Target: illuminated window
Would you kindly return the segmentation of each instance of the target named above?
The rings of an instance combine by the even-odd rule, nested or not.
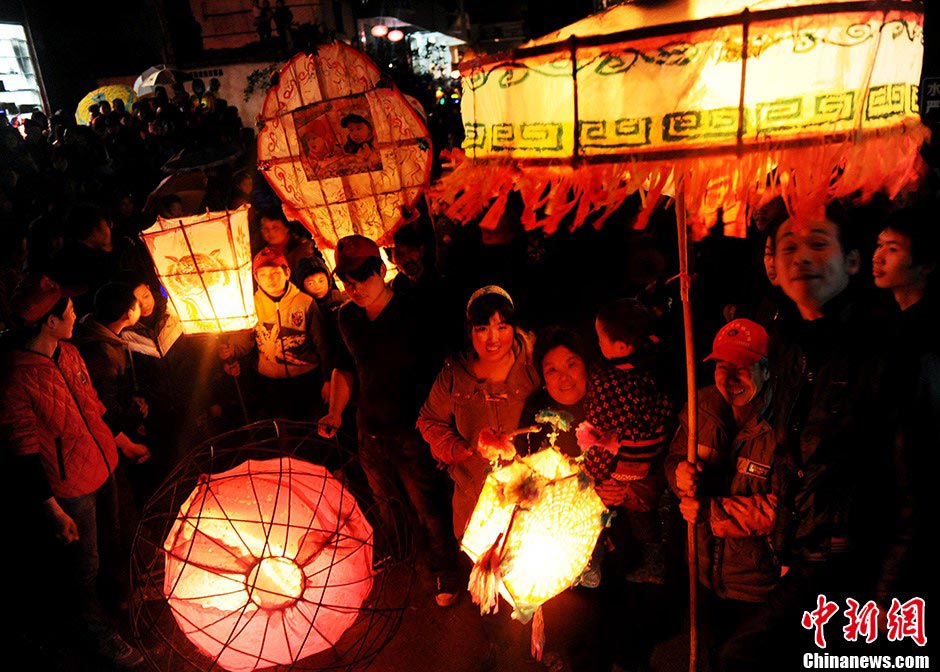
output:
[[[32,61],[25,31],[21,24],[0,23],[0,105],[9,115],[42,110],[42,100],[36,70]]]

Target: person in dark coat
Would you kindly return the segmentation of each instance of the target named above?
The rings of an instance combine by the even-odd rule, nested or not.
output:
[[[758,660],[739,660],[733,670],[792,669],[802,664],[801,652],[814,650],[813,631],[802,627],[803,614],[816,610],[818,595],[838,604],[850,598],[865,604],[872,599],[884,615],[896,593],[911,546],[911,503],[907,457],[896,450],[904,445],[898,403],[907,384],[891,375],[897,370],[888,338],[872,318],[870,309],[859,299],[850,282],[860,267],[859,247],[849,238],[863,213],[835,203],[823,213],[796,213],[778,228],[775,240],[775,268],[780,288],[797,309],[798,316],[781,324],[770,350],[775,393],[772,409],[777,446],[774,458],[773,491],[778,497],[771,540],[781,569],[781,580],[768,596],[768,601],[739,634],[748,650],[763,652]],[[829,636],[829,652],[842,653],[850,643],[837,636]]]
[[[335,271],[344,284],[350,299],[339,311],[338,324],[345,348],[340,351],[332,375],[329,411],[319,422],[319,434],[332,439],[342,424],[342,414],[357,388],[357,420],[360,462],[378,502],[382,525],[391,530],[398,520],[393,502],[405,502],[407,516],[414,519],[427,540],[431,570],[437,575],[436,601],[440,607],[452,606],[457,599],[456,550],[449,521],[445,482],[435,466],[426,443],[416,429],[419,409],[426,396],[438,363],[434,342],[429,340],[428,316],[420,312],[412,301],[395,293],[384,281],[387,270],[375,241],[354,234],[338,240]]]

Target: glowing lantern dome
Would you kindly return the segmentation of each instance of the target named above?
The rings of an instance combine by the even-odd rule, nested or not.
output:
[[[248,205],[231,212],[213,212],[176,219],[158,218],[155,224],[141,234],[153,259],[159,277],[180,320],[184,333],[219,333],[253,328],[258,323],[254,305],[248,218]]]
[[[373,584],[372,559],[372,530],[349,491],[323,467],[288,457],[260,461],[250,460],[222,473],[204,476],[183,504],[163,546],[165,561],[163,591],[179,628],[198,649],[227,671],[242,672],[277,665],[287,665],[333,646],[356,620]]]
[[[547,448],[490,473],[487,479],[462,540],[461,547],[476,564],[475,573],[495,571],[499,593],[514,606],[514,617],[527,622],[539,606],[573,584],[587,565],[603,526],[602,515],[607,509],[578,465],[553,448]],[[484,613],[492,607],[496,595],[484,595],[472,577],[470,590]]]

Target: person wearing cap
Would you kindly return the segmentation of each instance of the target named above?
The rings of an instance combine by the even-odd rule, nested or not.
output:
[[[438,582],[436,603],[449,607],[456,599],[453,579],[456,566],[456,547],[450,525],[446,481],[435,467],[428,447],[415,427],[419,411],[441,362],[429,323],[434,315],[422,310],[408,297],[399,294],[385,283],[386,267],[375,242],[361,235],[351,235],[337,241],[335,273],[343,283],[350,300],[339,309],[338,322],[343,344],[333,371],[329,412],[319,422],[320,435],[331,439],[342,424],[342,414],[352,396],[354,385],[358,382],[357,415],[359,458],[370,487],[377,496],[381,524],[392,530],[397,520],[389,502],[406,502],[428,542],[430,567]]]
[[[315,301],[290,282],[290,268],[283,254],[267,246],[255,256],[252,264],[253,274],[258,287],[254,297],[258,321],[253,333],[254,340],[246,332],[219,346],[219,355],[225,362],[224,368],[229,375],[238,376],[242,372],[237,358],[247,355],[254,348],[258,349],[257,371],[260,385],[259,396],[266,417],[285,417],[298,420],[310,420],[329,396],[329,382],[325,377],[330,367],[330,348],[324,335],[321,316]]]
[[[714,339],[712,351],[705,360],[715,361],[714,385],[698,390],[698,449],[696,465],[687,461],[688,409],[681,411],[679,428],[671,443],[666,463],[666,474],[673,492],[680,498],[680,510],[685,520],[695,527],[698,540],[698,574],[700,583],[707,588],[702,623],[710,624],[705,634],[708,644],[703,649],[718,656],[720,670],[732,660],[759,660],[763,651],[739,651],[732,633],[764,603],[779,577],[779,569],[767,540],[773,528],[776,497],[772,492],[772,474],[776,441],[770,419],[772,392],[769,381],[768,336],[764,328],[751,320],[737,319],[725,325]]]
[[[13,455],[13,477],[19,489],[43,508],[56,540],[66,546],[64,575],[75,585],[79,625],[101,655],[120,667],[131,667],[144,662],[140,653],[124,641],[106,616],[97,593],[100,550],[116,547],[103,541],[120,537],[121,514],[112,508],[117,496],[114,472],[118,464],[118,446],[103,417],[107,410],[98,398],[87,369],[76,347],[69,343],[76,317],[69,292],[46,276],[30,276],[21,283],[13,297],[19,347],[4,354],[0,374],[0,432]]]

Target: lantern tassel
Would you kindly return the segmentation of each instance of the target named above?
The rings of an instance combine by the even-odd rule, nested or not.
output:
[[[540,606],[535,610],[532,624],[531,647],[531,656],[541,662],[545,644],[545,628],[542,607]]]
[[[481,614],[498,613],[498,584],[501,579],[500,566],[500,558],[502,547],[503,534],[501,533],[491,547],[483,553],[474,565],[471,571],[468,589],[471,594],[473,602],[479,605]]]

